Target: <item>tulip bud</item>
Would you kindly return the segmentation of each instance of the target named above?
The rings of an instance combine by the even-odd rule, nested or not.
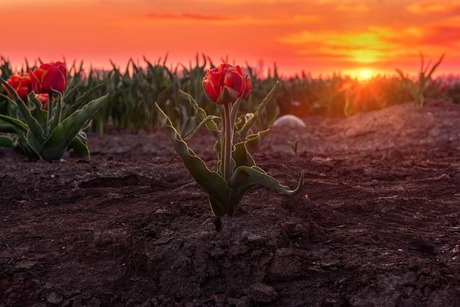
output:
[[[46,111],[48,107],[49,99],[49,95],[45,93],[41,94],[36,94],[36,98],[40,101],[42,105],[42,109]]]

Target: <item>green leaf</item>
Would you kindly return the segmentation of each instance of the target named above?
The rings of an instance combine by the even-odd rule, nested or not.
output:
[[[77,98],[77,99],[74,104],[73,104],[67,109],[63,112],[63,118],[65,118],[71,114],[72,114],[77,110],[82,107],[91,95],[95,93],[100,89],[107,85],[110,80],[109,78],[88,90],[84,92],[84,94]]]
[[[0,136],[0,147],[3,147],[14,148],[14,144],[13,139],[10,138],[6,136]]]
[[[185,137],[190,134],[195,130],[196,124],[196,117],[192,116],[187,116],[189,117],[186,117],[185,121],[182,126],[181,129],[181,134],[184,138]]]
[[[230,190],[222,176],[221,176],[216,172],[209,170],[204,161],[199,158],[188,146],[173,126],[171,121],[167,115],[163,112],[156,102],[155,105],[160,121],[164,126],[165,131],[169,139],[171,144],[181,159],[191,175],[202,189],[208,194],[210,202],[211,208],[215,215],[219,217],[225,214],[232,214],[233,208],[230,199],[231,190]]]
[[[257,120],[261,115],[263,111],[266,107],[268,103],[275,99],[278,92],[280,88],[280,84],[279,81],[277,81],[270,92],[267,95],[263,100],[252,117],[248,120],[238,132],[238,135],[242,138],[244,138],[248,132]]]
[[[255,162],[251,155],[249,154],[247,149],[246,146],[246,142],[240,142],[236,144],[235,143],[232,153],[232,158],[235,164],[235,168],[242,166],[248,166],[250,167],[255,165]]]
[[[90,158],[90,152],[87,143],[87,139],[86,135],[87,134],[82,131],[80,131],[77,135],[72,141],[69,146],[69,149],[73,149],[75,155],[81,158],[89,160]]]
[[[12,126],[17,130],[15,131],[20,131],[27,132],[28,130],[28,129],[27,125],[23,122],[17,119],[10,117],[6,115],[1,115],[0,113],[0,120],[2,120],[6,122]],[[5,132],[7,131],[4,131],[0,130],[0,131]]]
[[[430,78],[433,73],[436,69],[441,63],[445,55],[446,54],[442,54],[438,61],[436,63],[432,68],[428,74],[428,75],[425,76],[428,78]],[[428,65],[427,69],[429,67]]]
[[[9,102],[13,104],[13,105],[17,107],[17,105],[15,101],[8,96],[3,94],[0,94],[0,97],[4,98]]]
[[[301,190],[303,185],[304,179],[304,172],[302,171],[297,187],[293,190],[286,186],[281,185],[279,181],[268,175],[261,169],[255,166],[250,167],[244,166],[239,166],[234,172],[231,178],[229,179],[228,184],[231,189],[233,189],[232,197],[232,201],[236,204],[240,202],[245,193],[253,186],[257,184],[261,185],[271,190],[275,191],[284,195],[291,196],[298,194]]]
[[[209,116],[207,115],[205,110],[199,106],[194,98],[189,94],[181,90],[178,92],[184,97],[188,99],[191,105],[195,111],[201,123],[205,124],[208,129],[213,135],[216,139],[218,139],[220,135],[220,131],[219,126],[216,121],[216,120],[220,120],[220,117],[214,116]]]
[[[236,100],[236,101],[233,105],[231,111],[231,122],[234,123],[236,122],[238,111],[242,101],[242,99],[241,97]]]
[[[247,150],[250,155],[254,154],[254,153],[257,149],[267,134],[268,136],[269,129],[261,131],[260,130],[257,134],[253,134],[246,137],[246,142],[245,140]]]
[[[47,113],[46,111],[42,109],[42,104],[36,96],[35,93],[31,92],[28,96],[28,99],[30,103],[34,106],[31,110],[31,113],[34,118],[36,118],[39,123],[43,129],[46,127],[47,123]]]
[[[187,140],[190,139],[201,127],[211,121],[214,121],[214,123],[210,125],[214,125],[216,120],[220,120],[220,117],[209,115],[200,122],[193,130],[193,131],[186,133],[183,132],[182,135],[186,141]]]
[[[0,122],[0,132],[5,133],[15,133],[17,132],[17,128],[14,126],[10,124],[5,124]]]
[[[235,144],[232,153],[232,158],[235,164],[235,168],[242,166],[255,166],[255,162],[252,155],[256,150],[265,136],[267,135],[269,130],[260,131],[256,134],[254,134],[247,136],[245,141],[241,142]]]
[[[36,138],[34,136],[33,132],[29,129],[25,134],[24,139],[25,137],[25,143],[26,143],[28,148],[30,148],[30,151],[33,151],[35,155],[39,156],[41,159],[40,153],[40,149],[42,145],[42,142]]]
[[[106,95],[88,103],[80,109],[70,115],[61,122],[55,129],[51,131],[49,136],[43,143],[39,152],[41,157],[45,160],[50,161],[58,159],[63,155],[66,149],[86,122],[108,101],[108,95]]]
[[[52,106],[54,109],[53,115],[49,124],[50,126],[50,131],[53,131],[59,124],[61,122],[63,98],[61,93],[53,90],[55,99],[54,98],[53,104],[54,102],[54,106]],[[50,100],[48,103],[52,103]],[[50,98],[51,100],[51,95]]]

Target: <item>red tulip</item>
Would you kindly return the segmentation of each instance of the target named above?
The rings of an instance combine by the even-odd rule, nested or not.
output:
[[[40,67],[30,72],[30,77],[32,81],[32,88],[35,93],[52,93],[52,89],[62,93],[67,88],[68,82],[67,70],[65,64],[61,62],[53,62],[49,63],[41,64]]]
[[[36,94],[36,98],[41,102],[43,111],[44,110],[47,110],[49,101],[49,95],[45,93],[41,93],[43,94]]]
[[[32,88],[31,77],[27,74],[13,74],[7,81],[9,85],[11,85],[21,99],[25,100],[30,92]],[[3,87],[11,99],[12,97],[13,99],[12,93],[9,92],[7,88],[4,85]]]
[[[236,101],[239,97],[245,98],[248,96],[252,86],[248,76],[244,75],[240,65],[233,66],[229,64],[222,64],[217,67],[209,70],[208,71],[203,79],[202,84],[209,99],[218,104],[224,104]]]

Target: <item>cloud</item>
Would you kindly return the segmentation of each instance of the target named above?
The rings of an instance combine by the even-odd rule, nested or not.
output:
[[[337,4],[334,9],[339,12],[361,13],[367,12],[370,10],[368,6],[364,4],[353,5],[347,4]]]
[[[356,31],[344,32],[332,31],[314,32],[304,31],[299,33],[287,35],[279,40],[283,43],[296,46],[299,54],[310,55],[314,54],[317,56],[321,54],[326,57],[342,58],[344,61],[366,63],[370,63],[380,61],[387,57],[388,51],[395,47],[395,44],[386,40],[390,35],[387,29],[377,28],[370,28],[366,31]]]
[[[394,44],[408,46],[412,46],[421,50],[429,48],[433,49],[434,48],[442,50],[460,48],[460,42],[458,39],[460,31],[460,26],[446,25],[434,25],[429,27],[419,28],[412,28],[402,29],[392,37],[386,40]]]
[[[281,4],[298,3],[302,3],[302,1],[300,0],[185,0],[185,2],[194,2],[192,3],[201,2],[206,2],[213,3],[234,5],[245,4]]]
[[[227,25],[289,25],[302,24],[302,25],[315,23],[319,21],[318,17],[310,15],[286,15],[256,16],[249,16],[251,15],[244,16],[240,15],[237,17],[230,15],[226,16],[214,14],[203,14],[188,12],[174,14],[172,13],[151,13],[142,16],[156,20],[167,20],[180,23],[189,22],[217,23]]]
[[[147,17],[155,19],[179,20],[183,21],[186,20],[210,21],[229,21],[233,20],[233,18],[221,16],[222,15],[209,15],[193,13],[172,14],[168,13],[148,13]]]
[[[418,15],[443,14],[441,15],[455,15],[460,13],[460,4],[446,3],[438,3],[429,1],[427,2],[415,3],[407,7],[407,10],[412,13]]]

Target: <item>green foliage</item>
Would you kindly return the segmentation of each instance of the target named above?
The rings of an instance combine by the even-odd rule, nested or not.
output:
[[[87,69],[85,63],[73,61],[70,66],[69,87],[63,98],[65,102],[63,112],[67,113],[78,108],[77,97],[86,97],[80,103],[96,99],[111,92],[106,103],[94,114],[90,123],[90,130],[102,133],[110,129],[140,131],[152,131],[158,129],[160,125],[154,103],[155,102],[164,110],[180,133],[185,136],[195,130],[201,121],[194,105],[190,105],[188,95],[194,99],[199,107],[209,116],[219,116],[220,112],[216,105],[206,98],[201,83],[207,69],[214,67],[214,63],[206,55],[197,55],[195,60],[186,65],[168,66],[168,56],[161,57],[154,61],[144,58],[140,61],[130,60],[123,68],[112,63],[112,68],[108,70]],[[360,81],[337,73],[329,77],[320,76],[314,79],[308,72],[288,78],[280,77],[277,66],[271,67],[267,76],[262,77],[262,71],[248,65],[244,68],[251,80],[253,87],[247,100],[239,106],[238,115],[255,113],[257,108],[276,83],[281,83],[277,97],[267,105],[254,124],[254,128],[259,131],[267,129],[279,115],[293,114],[301,118],[310,115],[339,116],[350,116],[359,112],[375,110],[415,99],[420,106],[426,98],[440,97],[440,92],[432,80],[432,74],[442,59],[433,65],[422,65],[418,80],[412,81],[407,78],[396,77],[378,76],[366,81]],[[5,91],[0,88],[0,113],[17,119],[18,108],[5,97]],[[460,100],[460,89],[457,81],[446,85],[444,97],[455,102]],[[7,59],[0,57],[0,72],[3,79],[7,79],[14,71]],[[29,64],[26,60],[19,72],[28,71],[42,61],[38,60]]]
[[[399,69],[396,70],[405,84],[408,86],[412,95],[415,100],[417,106],[422,107],[424,103],[425,99],[425,94],[428,88],[432,83],[431,76],[442,61],[445,55],[446,54],[442,54],[438,61],[432,66],[428,63],[425,67],[423,54],[420,54],[421,60],[421,65],[419,73],[418,79],[414,81],[412,80]]]
[[[62,94],[58,92],[53,93],[56,98],[52,104],[52,116],[49,116],[47,111],[43,110],[41,103],[37,98],[33,92],[28,95],[28,104],[22,100],[8,83],[2,78],[0,78],[0,83],[7,87],[9,91],[13,95],[13,99],[7,99],[19,110],[17,118],[12,117],[4,114],[0,114],[0,131],[11,135],[1,136],[0,146],[11,147],[29,158],[33,160],[42,159],[50,162],[61,158],[68,149],[73,149],[76,154],[83,158],[89,158],[89,151],[85,134],[82,130],[84,126],[94,114],[107,100],[108,94],[96,100],[82,102],[82,99],[77,99],[78,107],[70,111],[64,107]],[[51,106],[51,97],[49,103]]]

